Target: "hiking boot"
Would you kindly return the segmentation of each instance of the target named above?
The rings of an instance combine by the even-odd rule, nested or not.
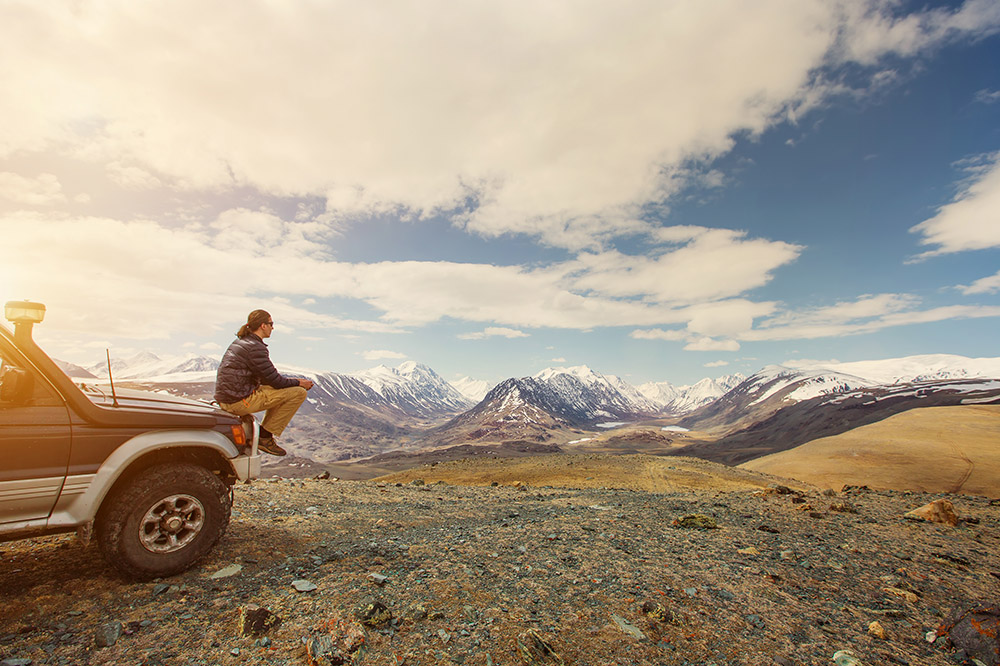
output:
[[[259,450],[274,456],[285,456],[287,452],[275,442],[274,437],[260,437],[258,444],[258,448]]]

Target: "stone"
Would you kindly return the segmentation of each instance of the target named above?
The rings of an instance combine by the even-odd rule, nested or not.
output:
[[[839,666],[864,666],[863,662],[861,662],[855,654],[849,650],[840,650],[833,655],[833,661]]]
[[[516,645],[523,661],[528,666],[544,666],[553,664],[561,666],[565,663],[547,641],[535,629],[531,629],[517,637]]]
[[[641,605],[641,610],[647,617],[650,622],[659,623],[680,624],[681,618],[661,604],[651,600],[648,600]]]
[[[919,598],[916,593],[898,588],[892,587],[886,587],[882,590],[890,595],[902,598],[911,603],[917,602]]]
[[[96,629],[95,634],[95,640],[97,647],[101,648],[114,646],[122,634],[123,626],[121,622],[113,622],[103,624]]]
[[[979,661],[986,666],[1000,666],[1000,605],[959,610],[952,614],[947,623],[937,630],[937,636],[947,636],[957,649],[965,651],[968,656]]]
[[[32,660],[28,658],[7,658],[0,661],[0,666],[31,666]]]
[[[416,603],[407,608],[403,615],[403,619],[406,620],[415,622],[423,620],[428,617],[428,612],[426,607],[422,604]]]
[[[365,603],[355,611],[355,616],[363,625],[375,628],[386,624],[392,620],[392,613],[384,603],[378,600],[370,600]]]
[[[698,529],[718,529],[719,526],[715,518],[702,514],[689,514],[673,521],[672,525],[679,528]]]
[[[916,521],[926,521],[954,526],[957,525],[959,519],[952,503],[946,499],[938,499],[905,514],[904,518]]]
[[[252,604],[245,607],[240,608],[238,623],[238,633],[243,636],[258,636],[277,626],[281,623],[281,618],[265,608]]]
[[[347,621],[342,618],[336,617],[327,622],[327,633],[319,635],[307,643],[307,655],[310,666],[341,666],[352,663],[358,658],[359,659],[366,643],[366,638],[363,627],[357,623]]]
[[[645,641],[647,638],[644,633],[637,627],[630,623],[622,617],[616,614],[612,614],[611,619],[620,630],[627,635],[639,641]]]
[[[880,639],[886,639],[886,633],[884,627],[877,621],[872,621],[868,626],[868,633],[873,636]]]
[[[233,576],[241,572],[243,568],[241,564],[231,564],[217,571],[209,576],[210,579],[219,579]]]
[[[334,638],[335,643],[342,647],[345,652],[352,654],[360,650],[365,644],[367,640],[364,629],[358,622],[350,622],[340,618],[336,618],[328,622],[328,627],[330,635]]]
[[[856,508],[852,505],[844,500],[840,502],[835,502],[831,504],[830,509],[832,511],[842,513],[849,513],[854,514],[858,513]]]
[[[294,589],[299,592],[302,593],[310,592],[316,590],[319,586],[309,581],[300,579],[298,580],[294,580],[291,584]]]
[[[328,635],[320,635],[308,642],[307,647],[307,654],[309,666],[341,666],[349,661],[350,657],[344,654],[335,646],[332,638]]]
[[[367,576],[372,582],[379,586],[384,585],[388,581],[388,577],[384,575],[377,573],[371,573]]]

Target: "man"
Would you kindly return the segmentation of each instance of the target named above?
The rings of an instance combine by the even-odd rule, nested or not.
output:
[[[260,428],[259,449],[274,456],[283,456],[287,453],[275,442],[306,398],[307,392],[313,385],[312,380],[287,377],[280,374],[270,360],[267,346],[263,341],[273,333],[274,323],[269,313],[263,310],[255,310],[248,315],[247,322],[237,332],[237,338],[225,352],[217,372],[215,399],[223,410],[240,416],[262,411],[266,413]]]

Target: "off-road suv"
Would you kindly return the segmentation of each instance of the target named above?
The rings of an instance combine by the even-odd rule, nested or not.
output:
[[[230,519],[233,483],[259,477],[258,426],[252,417],[241,419],[208,404],[164,394],[77,385],[32,339],[32,327],[44,318],[45,306],[25,301],[5,304],[6,318],[14,324],[14,332],[0,325],[0,542],[75,530],[85,545],[94,536],[106,560],[130,578],[145,579],[172,575],[183,571],[208,552],[223,534]]]

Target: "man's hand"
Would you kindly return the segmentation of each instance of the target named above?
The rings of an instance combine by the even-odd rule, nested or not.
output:
[[[300,386],[308,390],[312,388],[314,384],[311,380],[298,378],[298,381]]]

